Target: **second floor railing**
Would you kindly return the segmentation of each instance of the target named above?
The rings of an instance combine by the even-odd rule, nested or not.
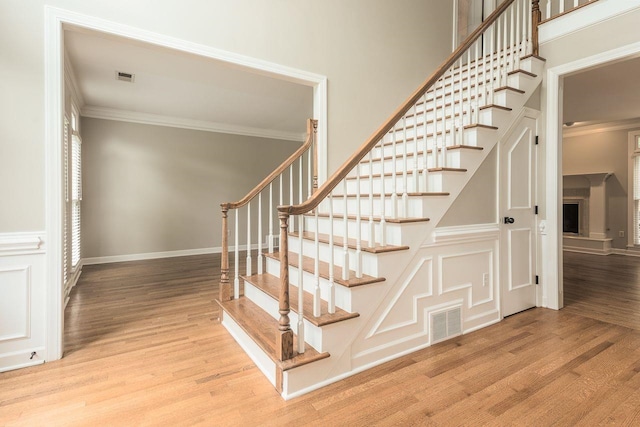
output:
[[[596,2],[598,0],[540,0],[540,6],[542,23],[543,22],[550,20],[559,16],[564,15],[575,10]]]

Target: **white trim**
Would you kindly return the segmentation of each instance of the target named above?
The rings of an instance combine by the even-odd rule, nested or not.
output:
[[[19,255],[37,253],[43,253],[44,251],[42,247],[45,232],[20,232],[18,233],[0,233],[0,256]]]
[[[634,220],[635,216],[634,184],[635,170],[635,158],[638,154],[638,150],[636,147],[636,138],[640,137],[640,130],[628,132],[627,170],[627,233],[627,243],[628,247],[634,247],[635,243],[635,235],[636,225]]]
[[[637,56],[640,51],[640,41],[628,45],[548,69],[546,78],[547,88],[545,145],[546,143],[546,210],[547,218],[542,250],[544,267],[542,280],[543,286],[543,307],[558,309],[562,307],[563,299],[562,232],[562,224],[561,211],[563,190],[561,186],[562,168],[562,105],[563,93],[562,80],[565,75],[610,62]]]
[[[220,133],[291,141],[302,142],[306,139],[306,133],[290,132],[213,122],[160,115],[123,110],[87,105],[82,109],[81,115],[85,117],[135,123],[150,125],[162,126]]]
[[[46,5],[44,9],[44,105],[45,177],[46,239],[48,243],[46,275],[46,344],[45,349],[47,361],[62,358],[64,325],[62,270],[62,130],[64,111],[64,49],[63,24],[94,30],[202,56],[249,68],[255,73],[308,86],[314,87],[313,116],[320,121],[317,138],[319,157],[319,183],[326,181],[327,170],[327,78],[321,75],[234,53],[130,26]]]
[[[563,127],[563,137],[574,137],[595,134],[599,133],[640,128],[640,118],[635,118],[633,119],[599,123],[567,128],[568,127]]]
[[[143,253],[97,257],[83,258],[82,263],[84,265],[92,265],[110,263],[134,261],[176,257],[222,253],[222,247],[210,247],[208,248],[203,248],[180,250]],[[238,248],[239,251],[246,251],[247,245],[240,245]],[[251,250],[256,250],[258,247],[257,243],[251,246]],[[234,246],[229,246],[229,252],[236,251]]]
[[[489,239],[493,239],[497,238],[500,232],[499,224],[495,223],[490,223],[488,224],[477,224],[456,226],[442,227],[436,228],[434,231],[434,241],[437,243],[449,243],[463,241],[467,242],[471,239],[475,239],[482,238],[482,240]]]
[[[66,51],[64,51],[64,79],[70,88],[72,93],[72,98],[76,101],[78,109],[82,109],[85,104],[85,101],[82,93],[78,85],[76,75],[70,60]]]
[[[605,256],[609,255],[614,253],[613,249],[603,250],[587,248],[564,246],[563,249],[564,252],[580,253],[587,254]]]
[[[634,248],[620,249],[616,248],[612,248],[611,253],[614,254],[619,255],[636,257],[640,257],[640,249],[638,248],[632,247]]]
[[[565,15],[559,16],[550,21],[542,23],[539,28],[539,42],[541,45],[562,37],[566,36],[615,17],[629,12],[640,7],[640,1],[636,0],[600,0],[581,9]]]

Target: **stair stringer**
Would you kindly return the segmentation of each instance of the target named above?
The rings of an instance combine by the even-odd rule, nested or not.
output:
[[[478,144],[485,148],[474,164],[464,165],[468,172],[457,177],[450,190],[449,203],[436,203],[428,212],[431,222],[418,224],[420,241],[408,242],[409,250],[396,254],[389,254],[393,260],[389,265],[379,265],[379,275],[386,278],[386,286],[377,286],[373,293],[363,288],[361,297],[352,297],[352,310],[360,312],[360,317],[350,320],[351,339],[339,338],[337,347],[325,346],[332,356],[327,359],[285,372],[283,379],[283,397],[289,398],[301,395],[385,362],[431,345],[428,317],[429,313],[453,306],[462,306],[463,334],[500,321],[500,307],[498,283],[498,256],[499,233],[497,229],[481,238],[473,237],[465,241],[458,240],[452,243],[435,242],[434,232],[437,225],[491,151],[525,112],[524,104],[541,82],[540,72],[515,105],[510,104],[509,120],[503,120],[492,138],[479,137]],[[457,283],[455,279],[442,281],[446,268],[447,258],[469,257],[483,274],[480,283],[486,295],[476,298],[474,294],[483,294],[472,290],[478,285],[477,277],[470,281]],[[414,289],[413,278],[424,277],[428,277],[429,287]],[[393,321],[397,312],[404,313],[411,311],[411,317]],[[408,336],[404,338],[397,338],[400,328],[406,328]],[[397,268],[399,259],[408,260],[402,269]],[[489,273],[487,284],[484,273]],[[456,253],[456,247],[465,250]]]

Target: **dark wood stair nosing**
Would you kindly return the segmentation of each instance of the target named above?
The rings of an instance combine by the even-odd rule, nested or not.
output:
[[[275,335],[278,328],[278,321],[274,319],[267,313],[254,303],[244,296],[240,298],[222,302],[217,299],[215,300],[223,311],[233,319],[233,320],[253,341],[275,364],[278,369],[285,371],[330,357],[328,352],[319,352],[307,343],[305,352],[301,354],[297,353],[296,348],[297,335],[294,334],[294,357],[285,361],[281,361],[277,359],[275,351]],[[273,337],[264,335],[260,333],[260,328],[254,324],[261,325],[268,334],[273,333]],[[249,310],[252,312],[251,316],[246,315],[242,316],[239,314]]]
[[[349,288],[382,282],[387,280],[383,277],[375,277],[363,274],[362,278],[355,277],[355,272],[349,269],[349,279],[343,280],[341,275],[342,267],[334,264],[334,283]],[[329,280],[328,269],[328,265],[326,262],[320,261],[320,269],[319,276],[325,280]],[[303,271],[314,275],[314,269],[308,265],[314,260],[309,257],[303,256]],[[295,268],[298,268],[298,254],[289,251],[289,265]],[[264,254],[265,257],[280,261],[279,260],[279,252],[273,252]]]
[[[321,316],[317,317],[313,317],[313,295],[304,290],[305,308],[303,312],[303,317],[310,323],[317,327],[328,325],[359,317],[359,313],[355,312],[351,313],[337,307],[334,314],[328,313],[328,306],[326,301],[321,301]],[[256,274],[249,276],[242,275],[242,279],[276,301],[278,301],[279,293],[280,279],[267,273],[263,273],[262,275]],[[289,289],[290,295],[290,309],[297,314],[299,313],[298,306],[298,295],[299,287],[291,284]],[[274,280],[275,284],[267,283]]]

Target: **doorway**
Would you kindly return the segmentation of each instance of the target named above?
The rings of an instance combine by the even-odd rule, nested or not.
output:
[[[536,274],[537,240],[535,204],[536,204],[536,150],[535,141],[537,122],[535,118],[523,117],[500,145],[500,186],[501,244],[502,309],[501,314],[505,317],[536,306],[537,298]]]
[[[46,158],[46,197],[47,223],[46,228],[47,246],[47,271],[46,332],[46,361],[61,359],[63,352],[64,314],[62,258],[63,250],[62,240],[63,230],[62,212],[63,186],[63,165],[62,158],[64,106],[64,30],[68,27],[100,32],[132,40],[228,63],[254,72],[261,75],[309,86],[313,89],[313,116],[319,120],[318,138],[319,166],[319,181],[325,180],[327,171],[326,158],[327,90],[327,79],[323,76],[236,54],[116,23],[45,5],[45,76],[45,128],[49,130],[45,136]]]

